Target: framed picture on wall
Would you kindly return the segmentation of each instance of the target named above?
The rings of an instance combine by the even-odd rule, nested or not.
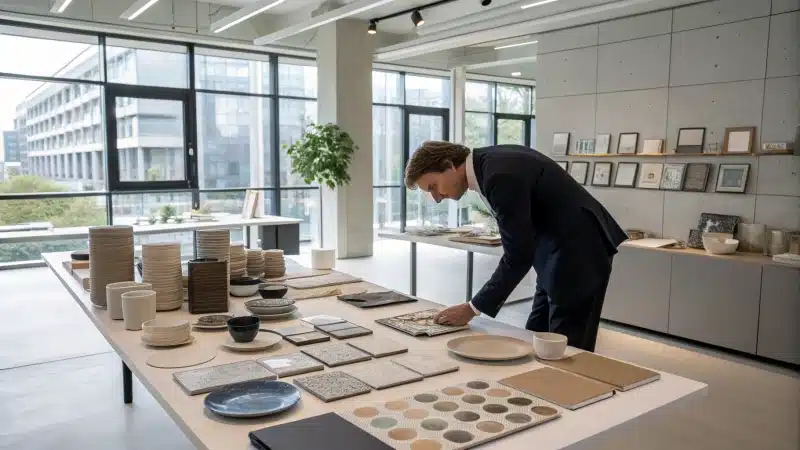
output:
[[[631,188],[635,186],[637,172],[639,164],[635,162],[621,162],[617,164],[616,175],[614,181],[614,187],[627,187]]]
[[[637,186],[638,189],[659,189],[663,171],[664,164],[660,163],[642,163],[641,166]]]
[[[579,154],[583,155],[588,154],[594,154],[595,140],[593,139],[579,139],[576,144],[576,146],[574,154]]]
[[[591,184],[593,186],[610,186],[611,180],[611,175],[613,163],[609,162],[598,162],[594,164],[593,170],[593,174]]]
[[[678,134],[678,140],[676,149],[676,153],[684,153],[697,154],[703,152],[706,128],[680,128]]]
[[[560,167],[566,171],[568,170],[568,162],[566,161],[558,161],[557,163]]]
[[[557,156],[566,156],[569,148],[570,133],[563,133],[559,132],[553,134],[553,142],[552,155]]]
[[[686,164],[682,163],[668,163],[664,165],[660,188],[664,190],[673,190],[677,191],[682,190],[684,183],[686,167]]]
[[[589,162],[572,162],[569,169],[570,174],[579,184],[584,185],[586,184]]]
[[[683,190],[686,191],[701,192],[705,192],[708,179],[711,167],[711,164],[707,163],[689,163],[687,166],[684,178],[685,178]]]
[[[663,140],[661,139],[645,139],[643,143],[643,148],[641,154],[662,154]]]
[[[755,127],[736,127],[732,128],[726,128],[723,146],[723,153],[734,154],[747,154],[752,152],[753,143],[755,132]]]
[[[594,150],[595,148],[594,154],[609,154],[609,149],[611,137],[611,134],[596,134],[596,140]]]
[[[715,192],[736,193],[745,193],[749,170],[749,164],[720,164],[717,179]]]
[[[618,154],[636,154],[637,150],[638,142],[638,133],[621,133],[619,136],[617,151]]]

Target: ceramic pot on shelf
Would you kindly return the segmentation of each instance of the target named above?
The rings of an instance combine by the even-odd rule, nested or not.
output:
[[[764,254],[768,256],[772,256],[780,254],[787,253],[789,246],[789,232],[782,230],[768,230],[764,250]]]
[[[137,290],[124,293],[121,297],[124,323],[127,330],[137,331],[142,329],[142,323],[156,318],[156,292],[152,290]]]
[[[766,232],[766,227],[762,224],[758,224],[740,223],[738,226],[738,238],[740,242],[739,250],[746,252],[763,252],[765,248]]]
[[[336,256],[335,255],[335,249],[311,249],[311,268],[314,269],[328,270],[334,268]]]
[[[110,318],[114,320],[122,320],[124,316],[122,308],[122,295],[127,292],[142,290],[152,290],[152,285],[148,283],[143,283],[132,281],[127,281],[108,284],[106,287],[107,307]]]

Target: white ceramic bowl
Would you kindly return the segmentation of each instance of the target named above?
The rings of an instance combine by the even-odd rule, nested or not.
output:
[[[121,297],[124,323],[127,330],[137,331],[142,329],[142,323],[155,318],[156,314],[156,292],[151,290],[136,290],[123,293]]]
[[[259,284],[245,285],[235,285],[231,284],[229,290],[230,294],[236,297],[249,297],[254,295],[258,292]]]
[[[533,341],[533,345],[537,357],[548,360],[554,360],[563,358],[567,347],[567,337],[561,334],[545,332],[534,332]]]
[[[724,235],[714,235],[707,233],[702,236],[702,240],[704,248],[708,253],[719,255],[731,254],[736,252],[739,244],[739,240],[733,239]]]

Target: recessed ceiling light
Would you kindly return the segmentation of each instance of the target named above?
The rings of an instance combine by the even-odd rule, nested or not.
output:
[[[215,34],[226,30],[236,25],[285,2],[287,0],[268,0],[255,3],[248,7],[243,8],[223,19],[212,24],[212,30]]]
[[[530,45],[538,43],[538,39],[533,41],[529,41],[525,42],[506,45],[505,45],[494,47],[494,50],[497,50],[510,48],[522,46]]]
[[[143,13],[152,6],[160,0],[138,0],[125,11],[120,17],[129,20],[133,20]]]
[[[534,7],[554,2],[559,0],[542,0],[540,1],[528,4],[521,6],[521,9],[525,9]]]
[[[512,71],[511,76],[515,77],[519,77],[523,74],[520,72],[513,72]]]

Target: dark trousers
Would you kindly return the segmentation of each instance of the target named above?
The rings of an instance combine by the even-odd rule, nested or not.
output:
[[[533,303],[533,307],[525,328],[532,331],[558,333],[568,337],[568,345],[588,351],[594,352],[601,313],[610,274],[609,270],[609,276],[596,285],[584,298],[576,299],[552,299],[537,281]]]

